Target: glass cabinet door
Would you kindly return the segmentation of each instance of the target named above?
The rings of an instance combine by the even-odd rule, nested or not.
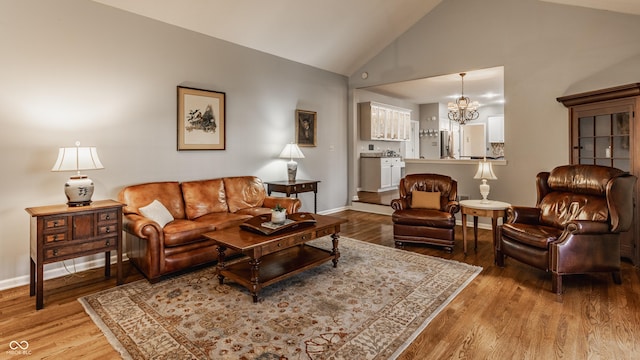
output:
[[[572,121],[572,149],[572,163],[587,164],[592,164],[616,167],[624,171],[631,171],[631,162],[630,139],[633,107],[622,105],[591,110],[587,109],[581,110],[577,108]]]

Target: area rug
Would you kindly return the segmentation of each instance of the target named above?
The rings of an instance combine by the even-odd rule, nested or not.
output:
[[[258,303],[253,303],[251,295],[245,288],[227,280],[220,286],[214,266],[152,284],[143,279],[79,299],[87,312],[124,359],[389,359],[395,359],[446,305],[479,274],[482,268],[463,263],[419,254],[342,237],[339,243],[341,257],[336,268],[329,262],[263,289]],[[315,246],[331,249],[331,239],[327,237],[310,242]]]

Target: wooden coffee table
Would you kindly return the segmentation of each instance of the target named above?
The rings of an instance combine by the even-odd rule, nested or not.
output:
[[[235,281],[249,290],[253,297],[253,302],[258,302],[258,293],[262,288],[324,263],[331,260],[336,268],[340,256],[338,245],[340,226],[348,220],[335,217],[313,214],[315,223],[273,235],[264,235],[242,229],[238,226],[206,233],[204,236],[217,242],[218,246],[218,262],[217,269],[220,285],[226,277]],[[321,249],[305,243],[311,240],[327,236],[331,235],[332,245],[332,250]],[[237,261],[226,262],[226,249],[231,249],[241,253],[247,257]]]

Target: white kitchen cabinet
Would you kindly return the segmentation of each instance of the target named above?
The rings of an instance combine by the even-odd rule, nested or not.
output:
[[[402,162],[400,158],[386,158],[360,158],[360,191],[378,192],[396,189],[400,183],[402,167],[404,167],[404,162]]]
[[[374,102],[359,103],[360,132],[362,140],[410,141],[411,125],[411,110],[401,108]]]
[[[488,123],[489,131],[488,129],[489,137],[489,143],[504,143],[504,116],[500,115],[501,116],[488,116]]]

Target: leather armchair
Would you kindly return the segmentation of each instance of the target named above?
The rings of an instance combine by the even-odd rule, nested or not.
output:
[[[448,176],[436,174],[411,174],[400,180],[399,188],[399,199],[392,200],[391,206],[394,211],[392,215],[394,239],[396,247],[401,247],[406,243],[423,243],[444,247],[447,252],[452,252],[454,245],[456,214],[460,209],[457,199],[457,181]],[[418,208],[412,207],[413,191],[434,192],[440,192],[439,205],[435,208]]]
[[[562,279],[563,275],[599,272],[611,272],[615,283],[620,285],[620,233],[630,230],[633,219],[633,193],[636,177],[616,168],[594,165],[568,165],[558,167],[549,172],[541,172],[536,176],[537,200],[535,207],[512,207],[507,210],[508,221],[498,227],[498,241],[496,245],[496,263],[503,268],[505,257],[510,257],[535,267],[552,273],[552,291],[557,294],[562,294]]]

